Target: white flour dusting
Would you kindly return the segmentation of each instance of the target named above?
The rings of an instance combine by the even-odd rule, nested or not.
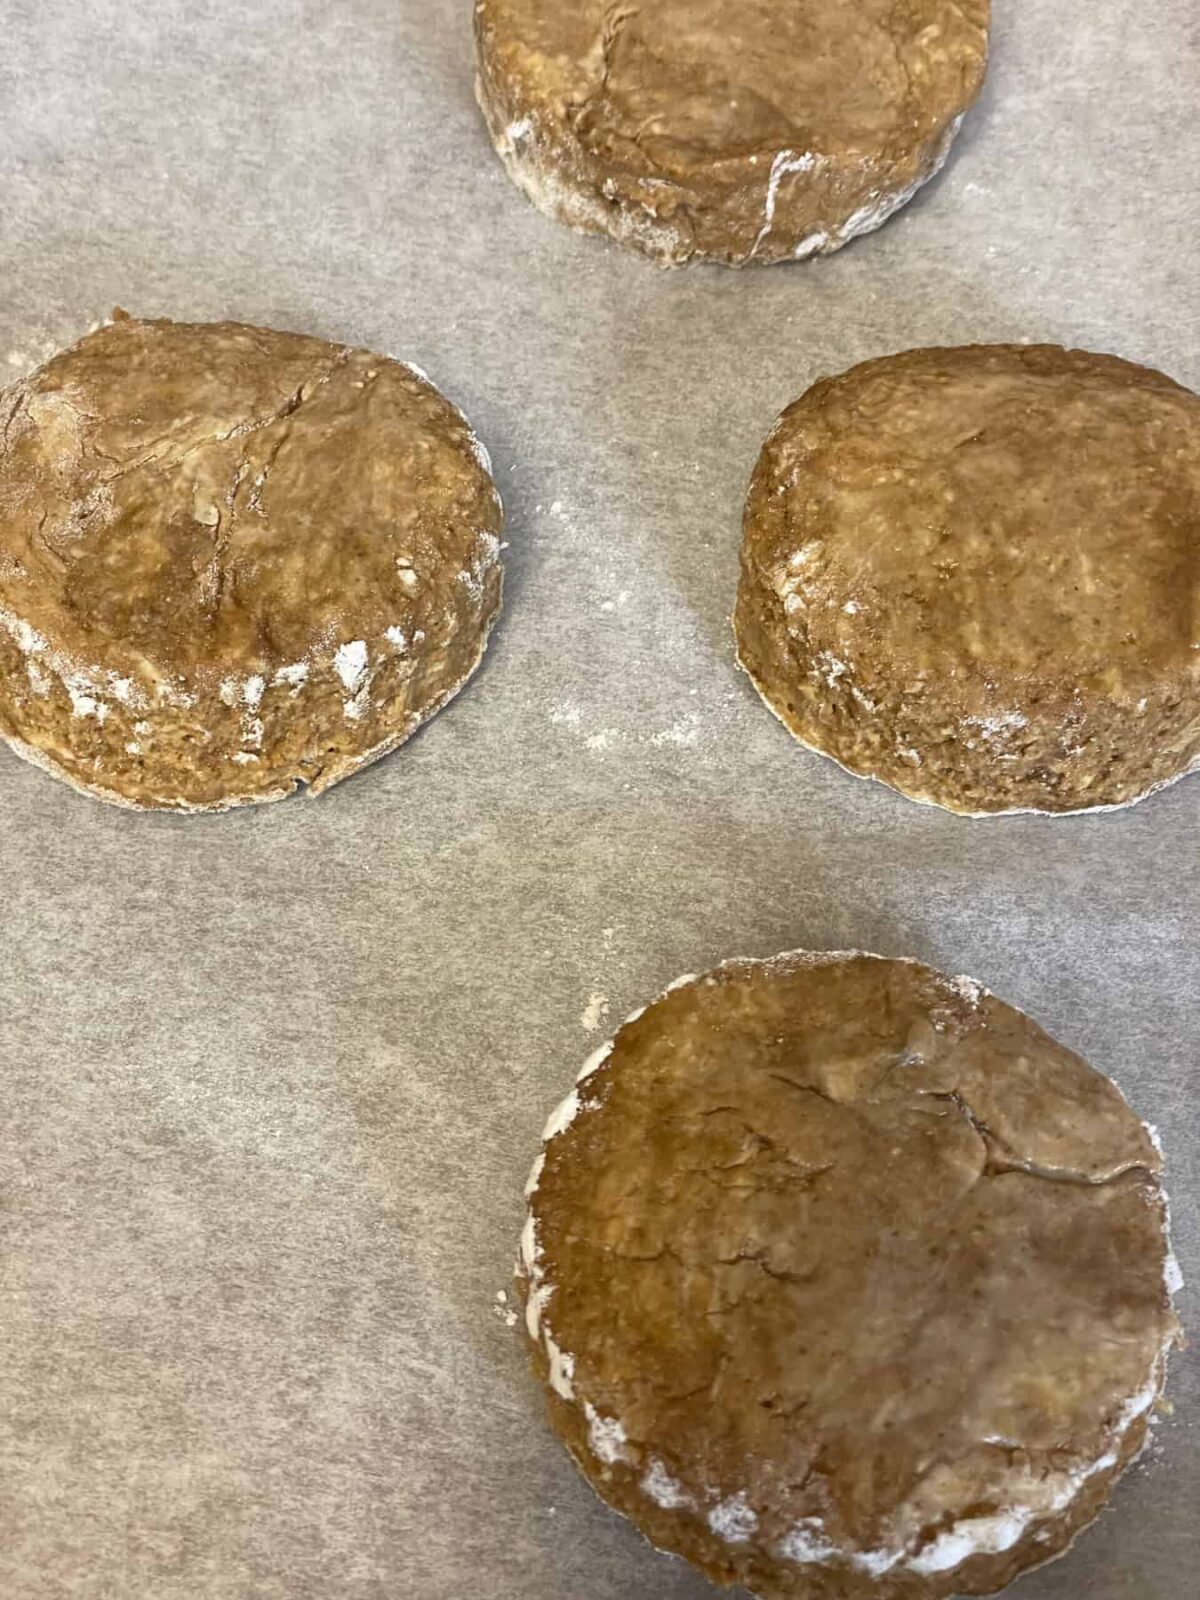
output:
[[[818,1517],[800,1519],[779,1542],[778,1553],[782,1558],[798,1564],[823,1564],[838,1554],[837,1548],[824,1537],[823,1524]]]
[[[830,236],[828,232],[822,230],[813,233],[802,240],[795,246],[792,253],[795,260],[805,260],[814,255],[826,250],[830,242]]]
[[[545,1152],[541,1151],[535,1161],[525,1185],[524,1194],[525,1199],[529,1200],[536,1191],[545,1165]]]
[[[565,1400],[572,1401],[574,1397],[573,1379],[575,1366],[574,1357],[569,1353],[562,1351],[547,1331],[543,1335],[543,1340],[549,1359],[549,1381],[553,1389]]]
[[[818,653],[813,658],[813,666],[829,688],[835,688],[841,678],[847,675],[850,669],[847,662],[827,650]]]
[[[695,1505],[693,1497],[685,1490],[680,1482],[671,1476],[661,1459],[652,1458],[646,1471],[640,1481],[640,1487],[645,1495],[662,1508],[668,1510],[689,1508]]]
[[[611,1054],[613,1046],[612,1041],[608,1041],[587,1058],[579,1072],[576,1082],[581,1083],[591,1077],[603,1064]],[[626,1019],[627,1023],[642,1013],[638,1012],[632,1017]]]
[[[580,707],[570,702],[559,702],[551,707],[549,714],[549,721],[556,726],[573,727],[578,727],[582,719],[582,713]]]
[[[308,662],[304,660],[279,668],[274,675],[272,682],[275,686],[286,686],[292,688],[293,696],[297,694],[307,681],[310,669]]]
[[[594,1032],[600,1025],[603,1019],[607,1016],[609,1009],[608,995],[593,991],[580,1017],[581,1025],[585,1031]]]
[[[693,713],[688,713],[668,727],[649,736],[649,743],[656,748],[671,745],[681,747],[694,745],[698,739],[700,723],[698,716]]]
[[[146,701],[131,679],[97,666],[84,666],[53,649],[45,637],[21,618],[0,606],[0,630],[6,632],[26,658],[26,668],[32,691],[42,697],[50,691],[52,676],[59,679],[71,702],[73,717],[94,719],[102,724],[108,718],[113,700],[123,706],[141,708]]]
[[[349,696],[343,703],[344,715],[350,720],[359,720],[368,708],[370,687],[369,652],[365,640],[358,640],[340,645],[334,654],[333,665]]]
[[[625,1459],[628,1454],[626,1432],[619,1419],[602,1417],[589,1402],[585,1401],[583,1407],[588,1424],[589,1444],[593,1454],[604,1463],[612,1464]]]
[[[1017,710],[985,716],[969,716],[964,719],[964,725],[978,728],[987,738],[1000,738],[1018,731],[1028,726],[1028,718]]]
[[[749,1505],[745,1493],[740,1494],[722,1501],[709,1510],[706,1520],[713,1532],[730,1544],[746,1543],[758,1528],[758,1516]]]
[[[949,980],[949,986],[964,999],[974,1005],[978,1005],[985,998],[989,997],[989,991],[978,981],[966,975],[959,974]]]
[[[566,1130],[578,1114],[581,1104],[577,1090],[573,1088],[551,1114],[543,1130],[543,1144],[547,1144]]]
[[[754,254],[773,226],[780,185],[785,177],[792,174],[809,172],[816,166],[819,158],[813,152],[798,152],[785,148],[774,157],[769,175],[764,207],[764,221],[750,253]]]
[[[334,656],[334,667],[345,688],[352,693],[356,691],[367,670],[369,659],[368,649],[365,641],[359,640],[340,645]]]

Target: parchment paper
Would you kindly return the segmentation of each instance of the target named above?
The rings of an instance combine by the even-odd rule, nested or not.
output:
[[[711,268],[669,273],[543,220],[504,179],[473,106],[469,4],[442,0],[0,0],[0,358],[15,375],[120,303],[136,314],[245,319],[411,356],[466,410],[493,452],[509,515],[508,606],[485,668],[463,696],[404,750],[327,797],[198,821],[129,816],[86,801],[0,752],[0,1593],[9,1600],[644,1600],[699,1600],[715,1591],[599,1505],[548,1431],[518,1336],[503,1315],[526,1175],[546,1115],[610,1025],[682,971],[793,946],[863,946],[974,974],[1113,1076],[1165,1139],[1183,1270],[1199,1282],[1197,778],[1125,813],[1071,820],[960,821],[854,779],[793,744],[734,670],[729,619],[745,479],[775,414],[817,376],[907,345],[1032,338],[1118,351],[1200,387],[1200,39],[1193,0],[998,0],[991,79],[942,178],[885,229],[823,262],[738,274]],[[1200,1379],[1184,1355],[1169,1384],[1177,1408],[1102,1520],[1068,1558],[1016,1586],[1022,1600],[1191,1600],[1200,1562]]]

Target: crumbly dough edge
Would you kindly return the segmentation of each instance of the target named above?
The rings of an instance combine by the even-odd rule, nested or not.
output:
[[[751,669],[742,658],[734,624],[736,666],[746,675],[762,702],[794,741],[807,751],[828,760],[849,776],[867,783],[875,783],[898,794],[911,801],[968,820],[981,820],[1027,816],[1055,818],[1087,816],[1125,811],[1200,771],[1200,756],[1180,772],[1152,784],[1140,793],[1124,801],[1066,810],[1047,810],[1035,807],[1011,807],[997,810],[969,811],[884,778],[873,772],[859,771],[846,765],[828,751],[803,739],[792,727],[770,699]]]

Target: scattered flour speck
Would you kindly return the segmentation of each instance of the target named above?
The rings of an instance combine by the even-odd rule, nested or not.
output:
[[[659,748],[670,745],[683,747],[695,744],[698,738],[699,720],[694,714],[689,714],[668,727],[651,735],[648,742],[653,746]]]
[[[746,1542],[757,1529],[758,1519],[743,1493],[725,1500],[712,1508],[708,1513],[707,1520],[711,1530],[728,1543],[736,1544]]]
[[[367,669],[369,657],[366,642],[359,639],[339,646],[334,657],[334,666],[344,686],[353,693],[357,688]]]
[[[607,995],[599,992],[593,992],[580,1017],[581,1025],[585,1031],[594,1032],[600,1025],[609,1010],[609,1001]]]

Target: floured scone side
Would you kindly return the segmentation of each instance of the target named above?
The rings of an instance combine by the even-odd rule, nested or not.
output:
[[[759,265],[825,254],[880,225],[938,171],[984,79],[990,0],[863,0],[807,0],[783,11],[761,0],[661,0],[639,7],[606,0],[480,0],[476,6],[477,96],[495,147],[514,183],[544,212],[582,231],[607,234],[667,265],[696,260]]]
[[[547,1387],[552,1421],[594,1489],[660,1547],[686,1556],[718,1582],[740,1582],[768,1600],[924,1600],[991,1591],[1062,1551],[1101,1508],[1116,1478],[1141,1447],[1179,1327],[1170,1304],[1179,1276],[1170,1251],[1156,1142],[1110,1082],[968,978],[949,979],[918,964],[850,953],[795,953],[764,962],[738,961],[674,985],[586,1064],[576,1088],[552,1116],[530,1182],[519,1273],[535,1367]]]
[[[762,449],[747,498],[735,624],[739,659],[769,706],[799,740],[857,774],[878,778],[910,797],[973,816],[1024,810],[1060,813],[1127,805],[1193,771],[1200,759],[1200,398],[1163,375],[1110,356],[1046,346],[982,346],[904,352],[818,382],[784,413]]]
[[[19,755],[93,796],[132,808],[209,812],[282,797],[303,784],[317,794],[397,746],[458,691],[480,660],[501,601],[501,510],[484,452],[461,415],[414,367],[312,338],[229,323],[194,325],[120,318],[0,393],[0,734]]]

